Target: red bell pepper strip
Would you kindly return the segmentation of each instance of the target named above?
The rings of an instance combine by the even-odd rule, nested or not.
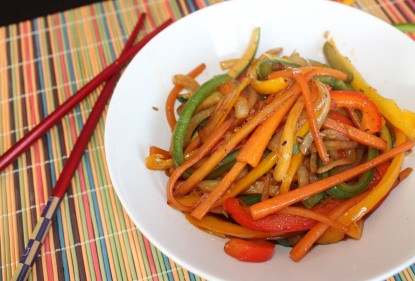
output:
[[[332,120],[338,121],[351,126],[354,126],[353,122],[347,117],[335,111],[330,111],[329,114],[329,118],[334,119]]]
[[[335,102],[338,107],[344,107],[348,108],[357,109],[362,112],[362,130],[367,131],[373,134],[380,131],[382,123],[381,119],[381,115],[378,109],[374,103],[370,99],[364,95],[358,92],[352,91],[331,91],[330,94],[331,100]]]
[[[224,249],[227,254],[241,261],[248,262],[264,262],[272,258],[273,254],[274,254],[275,244],[271,242],[263,240],[245,240],[238,238],[232,238],[225,244]]]
[[[317,221],[313,219],[305,217],[285,214],[272,214],[258,220],[253,219],[248,206],[241,200],[237,198],[228,198],[224,201],[223,206],[225,209],[236,222],[247,228],[259,231],[268,232],[292,232],[305,230],[309,229],[317,223]],[[325,214],[335,207],[338,201],[332,200],[325,205],[316,207],[311,210],[324,214]]]

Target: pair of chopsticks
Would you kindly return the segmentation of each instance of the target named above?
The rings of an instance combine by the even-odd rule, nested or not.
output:
[[[105,81],[106,83],[91,112],[80,134],[52,192],[48,201],[36,225],[29,241],[11,280],[26,280],[35,261],[61,202],[69,186],[71,180],[92,134],[111,95],[119,77],[121,68],[140,50],[156,35],[172,23],[171,19],[167,20],[136,44],[134,42],[139,32],[143,25],[145,14],[141,14],[138,21],[127,42],[119,58],[83,87],[56,110],[43,120],[18,142],[0,157],[0,171],[12,162],[36,140],[61,119],[66,114],[89,94]]]

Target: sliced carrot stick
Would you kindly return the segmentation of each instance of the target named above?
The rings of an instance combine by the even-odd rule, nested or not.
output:
[[[167,185],[167,194],[168,202],[172,204],[176,208],[182,211],[190,212],[193,207],[185,206],[178,201],[175,197],[174,190],[176,183],[180,177],[184,172],[210,152],[211,148],[219,141],[229,128],[232,124],[233,120],[229,119],[228,121],[222,124],[214,134],[210,135],[203,145],[198,149],[198,151],[191,156],[181,165],[175,169],[175,170],[169,178]]]
[[[158,154],[162,155],[166,158],[171,158],[171,156],[169,152],[169,151],[163,149],[156,146],[150,146],[150,150],[149,154],[151,155],[152,154]]]
[[[231,80],[228,81],[218,87],[218,89],[221,93],[225,95],[230,93],[231,92],[236,88],[236,84],[235,81]]]
[[[250,210],[254,219],[259,219],[276,212],[286,207],[299,202],[302,200],[326,190],[338,184],[346,181],[372,168],[403,152],[410,150],[414,144],[414,140],[409,140],[384,153],[372,159],[353,168],[324,179],[293,190],[258,203],[251,206]]]
[[[289,68],[272,72],[268,75],[268,79],[275,79],[279,77],[290,78],[294,78],[294,72],[299,72],[303,74],[305,74],[311,71],[315,71],[316,73],[315,77],[316,76],[330,76],[336,78],[340,80],[345,80],[348,76],[342,72],[341,71],[326,67],[303,67],[299,68]]]
[[[376,136],[349,125],[339,122],[337,122],[330,118],[327,118],[323,124],[321,128],[335,130],[343,134],[352,140],[371,147],[381,150],[386,150],[387,146],[386,142],[382,139]]]
[[[299,207],[295,207],[289,206],[279,211],[278,214],[282,214],[289,215],[306,217],[326,224],[344,232],[348,230],[347,226],[344,225],[327,216],[311,210]]]
[[[298,261],[302,259],[309,251],[313,245],[318,239],[330,226],[324,222],[320,222],[312,227],[301,239],[292,249],[290,252],[290,256],[294,261]],[[348,200],[344,201],[328,214],[328,217],[333,220],[336,220],[348,210],[354,206],[364,198],[366,197],[369,192],[367,191]]]
[[[242,170],[246,165],[246,163],[240,162],[236,162],[232,168],[224,177],[220,182],[215,188],[204,200],[197,205],[191,213],[192,216],[200,220],[208,213],[211,208],[220,197],[227,191],[230,186],[235,180]]]
[[[297,100],[297,96],[292,96],[277,110],[260,125],[258,126],[243,147],[237,157],[237,161],[243,162],[249,164],[253,167],[257,166],[263,155],[265,149],[275,131],[279,126],[284,117],[291,108],[296,100]]]
[[[177,85],[173,87],[173,88],[170,92],[167,98],[165,108],[166,117],[171,129],[172,130],[173,130],[175,126],[177,121],[175,115],[175,102],[178,95],[183,89],[183,86],[179,86]],[[203,62],[187,74],[189,76],[193,78],[197,77],[206,67],[206,66]]]
[[[322,161],[326,164],[330,161],[328,153],[324,145],[323,139],[320,134],[320,130],[314,110],[313,103],[311,96],[309,86],[308,88],[307,82],[302,74],[296,72],[294,75],[294,79],[299,83],[304,99],[306,111],[308,116],[308,120],[310,125],[310,129],[312,133],[315,145],[318,153]]]
[[[184,152],[184,154],[187,154],[194,150],[201,144],[201,140],[199,134],[198,136],[191,140],[191,141],[187,147],[186,148]]]

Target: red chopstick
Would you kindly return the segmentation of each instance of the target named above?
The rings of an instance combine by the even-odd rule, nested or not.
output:
[[[44,119],[30,131],[8,150],[0,156],[0,172],[9,165],[35,141],[43,135],[65,115],[101,84],[111,77],[115,73],[119,71],[125,64],[155,36],[172,23],[172,19],[169,19],[163,23],[137,43],[124,52],[121,56],[105,69],[97,76],[80,89],[78,92],[73,95],[58,108]]]
[[[51,225],[53,219],[58,209],[62,199],[68,188],[71,180],[92,134],[111,95],[114,87],[118,79],[119,71],[117,71],[110,78],[105,85],[92,110],[79,136],[67,161],[56,184],[51,193],[51,195],[40,217],[17,267],[16,271],[13,276],[12,280],[26,280],[43,243],[47,233]],[[144,14],[142,14],[137,24],[125,46],[122,55],[128,52],[136,37],[138,32],[143,25]],[[155,29],[152,33],[152,37],[161,31],[171,23],[171,19]],[[141,42],[141,48],[146,44]]]

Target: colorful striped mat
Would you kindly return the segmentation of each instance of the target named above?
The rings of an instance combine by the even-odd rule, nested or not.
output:
[[[220,0],[118,0],[103,2],[0,28],[0,153],[5,151],[63,102],[114,60],[118,56],[140,13],[148,13],[145,27],[146,33],[170,17],[177,19]],[[151,244],[140,232],[126,214],[115,193],[109,177],[103,148],[104,117],[100,122],[91,140],[54,223],[30,276],[29,280],[200,280],[202,279],[176,264]],[[11,165],[0,173],[0,280],[10,280],[31,233],[80,131],[97,97],[98,91],[85,100]],[[415,1],[357,0],[353,5],[390,23],[415,22]],[[389,280],[415,280],[414,265],[393,276]],[[415,39],[414,34],[407,35]]]

